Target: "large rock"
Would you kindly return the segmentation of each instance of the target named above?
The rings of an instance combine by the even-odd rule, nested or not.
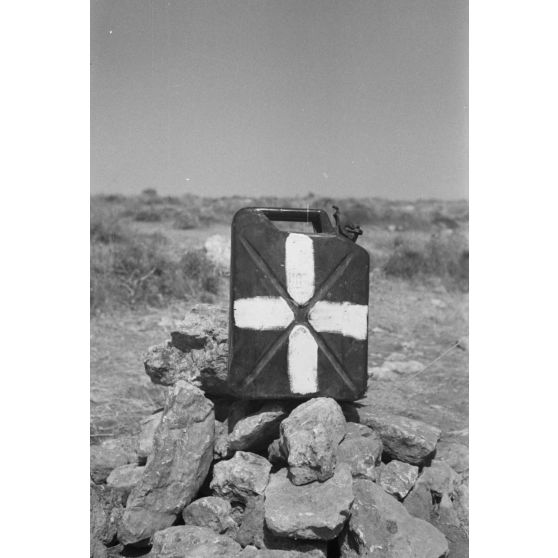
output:
[[[448,494],[443,494],[440,501],[434,511],[435,522],[441,525],[447,525],[459,527],[460,523],[458,515],[453,505],[453,502]]]
[[[440,496],[444,494],[453,495],[459,483],[460,479],[459,475],[445,462],[436,460],[433,460],[430,467],[425,467],[420,477],[419,482],[427,487],[430,491],[435,493]]]
[[[97,483],[105,482],[112,470],[120,466],[128,464],[136,464],[140,461],[137,452],[137,437],[133,436],[123,436],[104,440],[101,444],[90,446],[90,472],[92,480]]]
[[[234,536],[235,540],[244,546],[251,543],[261,547],[263,536],[263,496],[269,477],[271,465],[265,458],[252,453],[239,451],[231,459],[215,464],[210,488],[213,493],[228,500],[233,506],[232,515],[239,527]]]
[[[225,498],[232,502],[238,502],[245,503],[254,496],[262,496],[268,483],[271,465],[265,458],[253,453],[238,451],[233,458],[215,464],[210,488],[215,495]]]
[[[265,535],[264,516],[264,496],[255,496],[247,499],[245,504],[236,506],[236,520],[239,525],[238,531],[235,537],[236,541],[243,546],[252,545],[261,548],[265,546],[264,539]]]
[[[265,495],[265,521],[268,528],[274,535],[299,539],[322,540],[332,540],[339,534],[349,515],[353,498],[351,473],[348,465],[340,463],[337,467],[333,477],[324,482],[315,482],[301,486],[296,486],[289,481],[287,469],[282,469],[271,476]]]
[[[287,464],[287,456],[283,452],[282,445],[281,447],[280,439],[275,439],[268,447],[267,453],[268,455],[268,460],[274,465],[278,466],[282,466]]]
[[[228,457],[230,452],[228,442],[228,426],[227,422],[222,422],[215,419],[215,430],[214,453],[214,460],[219,460]]]
[[[453,506],[457,514],[460,525],[464,531],[468,533],[469,529],[469,487],[468,482],[462,484],[456,489],[453,501]]]
[[[145,460],[149,457],[153,449],[153,442],[156,430],[161,422],[163,411],[159,411],[142,420],[140,433],[138,439],[138,447],[137,452],[140,459]]]
[[[283,549],[259,549],[253,546],[246,546],[238,557],[240,558],[327,558],[327,549],[321,547],[311,546],[307,544],[296,543],[293,540],[293,548]],[[316,543],[320,545],[324,543]]]
[[[234,539],[243,545],[253,544],[259,547],[263,545],[263,500],[266,487],[268,483],[271,465],[265,458],[249,452],[237,451],[233,458],[215,464],[210,487],[213,493],[230,501],[234,506],[233,515],[239,527]]]
[[[111,472],[107,479],[107,485],[115,489],[120,490],[125,498],[127,498],[133,488],[140,480],[142,478],[145,467],[133,464],[119,466]]]
[[[442,440],[438,444],[436,450],[436,460],[445,462],[454,470],[458,473],[463,473],[469,469],[469,448],[463,444],[456,442],[450,442]]]
[[[107,549],[101,541],[97,539],[91,538],[90,541],[90,558],[108,558],[108,554]]]
[[[267,402],[259,410],[248,416],[237,421],[228,437],[228,445],[229,451],[246,450],[256,451],[261,450],[267,446],[271,441],[279,435],[279,426],[281,421],[287,414],[286,408],[283,404],[275,402]]]
[[[305,558],[327,558],[327,548],[328,544],[326,541],[312,540],[297,540],[289,538],[275,536],[268,528],[265,528],[262,550],[273,552],[278,556],[301,556]],[[269,554],[269,556],[273,556],[274,554]]]
[[[345,437],[338,447],[337,460],[339,462],[347,463],[351,469],[351,473],[354,478],[368,478],[375,481],[377,474],[376,467],[380,462],[383,446],[381,439],[378,433],[366,426],[348,421],[347,426],[347,433]]]
[[[358,422],[348,421],[346,424],[346,434],[344,440],[351,439],[362,438],[360,437],[371,438],[381,441],[377,432],[373,430],[369,427],[364,424],[356,423]]]
[[[197,526],[187,525],[185,526],[175,526],[156,532],[153,537],[153,545],[149,557],[154,558],[233,558],[239,555],[241,551],[241,546],[228,536],[217,534],[210,529]]]
[[[251,414],[257,411],[258,408],[261,407],[261,402],[250,400],[234,400],[229,407],[227,418],[227,422],[229,427],[229,432],[231,432],[239,421],[247,417]]]
[[[404,506],[411,515],[426,521],[430,521],[433,510],[432,496],[428,488],[424,484],[417,483],[405,499]]]
[[[223,498],[212,496],[201,498],[191,503],[183,510],[182,515],[185,524],[209,528],[218,534],[225,534],[234,537],[239,527],[232,517],[232,510],[230,502]]]
[[[359,479],[354,482],[355,497],[349,521],[340,539],[341,558],[367,557],[396,558],[439,558],[447,555],[448,544],[444,536],[437,529],[427,522],[410,515],[400,502],[385,492],[372,481]]]
[[[418,477],[418,467],[394,460],[385,465],[383,465],[380,470],[377,482],[386,492],[400,499],[404,499],[413,487]]]
[[[124,509],[121,493],[113,488],[102,485],[100,486],[93,484],[90,487],[90,537],[92,547],[97,545],[93,542],[96,540],[104,544],[110,544],[114,541],[117,531],[117,526]]]
[[[228,314],[225,308],[212,305],[198,305],[193,308],[175,330],[171,331],[171,341],[150,348],[145,356],[144,363],[146,372],[154,383],[168,386],[173,385],[179,380],[185,380],[201,388],[209,395],[222,396],[230,396],[230,390],[227,385],[228,335]]]
[[[171,333],[171,344],[185,353],[195,350],[201,350],[214,343],[220,344],[228,342],[228,312],[227,308],[219,306],[207,304],[198,304],[192,308],[185,317]]]
[[[178,380],[184,380],[197,386],[209,395],[226,395],[230,393],[230,389],[227,384],[227,375],[228,347],[227,343],[219,343],[212,341],[202,349],[184,352],[172,345],[172,341],[164,343],[149,348],[144,358],[145,371],[154,383],[172,387]]]
[[[319,397],[310,400],[300,405],[293,410],[289,417],[282,422],[280,428],[280,443],[283,454],[287,456],[289,478],[293,484],[302,485],[316,480],[325,481],[333,476],[337,460],[337,453],[339,444],[346,434],[346,421],[340,406],[335,400],[325,397]]]
[[[414,465],[422,465],[434,452],[441,433],[440,429],[422,422],[397,415],[377,413],[368,408],[360,411],[360,422],[377,431],[382,439],[384,450],[389,457]]]
[[[180,380],[169,393],[160,426],[156,429],[153,451],[146,465],[143,477],[133,489],[127,501],[127,506],[118,531],[118,539],[125,544],[134,543],[150,537],[153,533],[172,525],[178,513],[193,499],[206,477],[213,457],[214,423],[213,405],[197,387]]]

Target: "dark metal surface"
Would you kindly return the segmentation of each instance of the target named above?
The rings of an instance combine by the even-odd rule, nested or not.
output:
[[[368,252],[347,238],[336,233],[325,211],[312,209],[246,208],[236,213],[232,224],[229,359],[229,383],[232,391],[237,397],[249,399],[264,398],[306,398],[318,395],[330,396],[340,400],[354,400],[362,397],[366,389],[367,377],[367,337],[362,340],[340,334],[316,331],[308,321],[308,314],[319,300],[368,306],[369,272],[369,257]],[[310,222],[316,232],[307,234],[313,241],[315,293],[307,303],[300,305],[288,294],[285,267],[285,242],[290,233],[276,228],[274,221]],[[317,363],[317,390],[310,394],[293,393],[288,374],[288,346],[290,333],[297,324],[305,325],[318,346]],[[294,320],[282,330],[256,330],[237,327],[234,314],[234,301],[255,297],[281,297],[293,312]]]

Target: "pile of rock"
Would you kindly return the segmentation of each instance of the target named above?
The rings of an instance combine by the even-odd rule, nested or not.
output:
[[[171,335],[171,341],[148,350],[145,367],[153,381],[169,386],[165,407],[144,421],[139,436],[109,440],[91,448],[91,557],[119,556],[124,546],[134,546],[135,555],[146,554],[154,558],[205,557],[319,557],[334,556],[433,557],[447,556],[453,528],[461,530],[468,520],[468,457],[464,446],[439,443],[440,429],[404,417],[374,413],[322,397],[301,401],[231,401],[226,396],[226,313],[200,310]]]

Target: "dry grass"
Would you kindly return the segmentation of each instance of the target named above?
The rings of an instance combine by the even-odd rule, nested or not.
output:
[[[144,234],[136,232],[113,212],[104,210],[97,206],[92,208],[90,228],[91,252],[90,301],[92,312],[97,312],[117,309],[121,307],[136,307],[144,305],[161,306],[170,300],[195,298],[208,301],[219,291],[221,280],[219,271],[202,250],[188,252],[178,259],[174,258],[169,254],[167,237],[159,233]]]

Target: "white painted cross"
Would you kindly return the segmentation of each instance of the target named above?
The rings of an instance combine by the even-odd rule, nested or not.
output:
[[[318,391],[318,346],[311,331],[304,324],[296,324],[290,332],[288,342],[288,373],[291,392],[299,394],[310,394]],[[310,301],[315,292],[314,251],[312,238],[302,234],[291,233],[287,237],[285,244],[285,267],[288,294],[297,305],[302,306]],[[341,302],[317,301],[310,310],[307,320],[315,331],[339,334],[361,340],[365,340],[367,336],[367,323],[368,307],[364,305]],[[240,328],[259,331],[284,329],[290,326],[295,318],[294,312],[283,297],[257,296],[234,300],[234,315],[235,325]]]

